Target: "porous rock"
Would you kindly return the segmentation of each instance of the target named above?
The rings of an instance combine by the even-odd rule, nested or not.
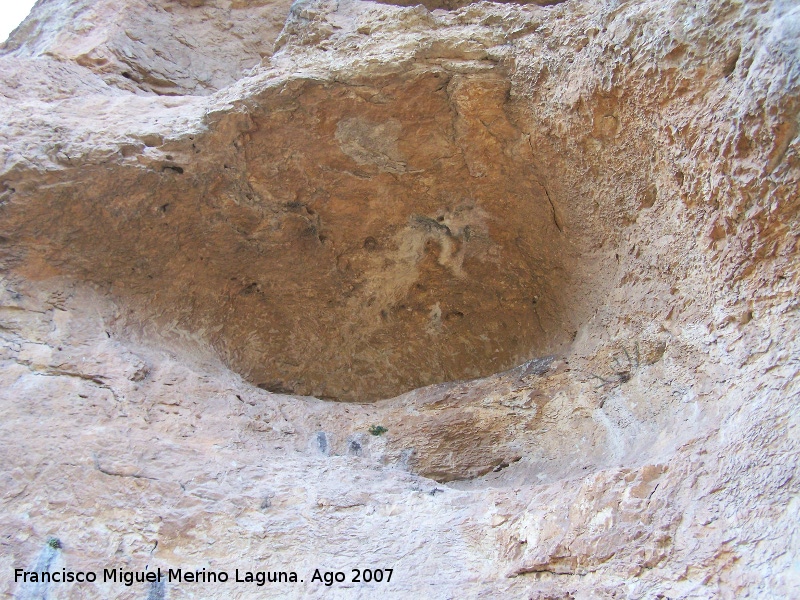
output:
[[[413,6],[352,0],[226,0],[90,2],[41,1],[0,50],[0,277],[1,568],[96,570],[161,568],[296,571],[306,582],[265,586],[71,584],[34,590],[0,577],[3,594],[91,598],[194,597],[599,598],[789,598],[800,594],[798,575],[798,264],[800,152],[800,10],[790,2],[572,0],[560,3],[434,3]],[[391,582],[329,588],[309,581],[314,570],[395,569]]]

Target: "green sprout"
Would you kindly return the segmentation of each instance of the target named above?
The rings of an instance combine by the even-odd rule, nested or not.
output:
[[[372,425],[369,429],[370,434],[374,436],[380,436],[388,431],[389,430],[385,427],[380,425]]]
[[[59,539],[55,537],[52,537],[48,539],[47,544],[51,549],[57,550],[62,548],[62,545]]]

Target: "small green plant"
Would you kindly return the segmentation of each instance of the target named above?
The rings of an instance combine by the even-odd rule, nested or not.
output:
[[[368,432],[374,436],[380,436],[388,431],[389,430],[385,427],[380,425],[371,425]]]
[[[62,548],[62,545],[59,539],[55,537],[52,537],[48,539],[47,544],[51,549],[57,550]]]

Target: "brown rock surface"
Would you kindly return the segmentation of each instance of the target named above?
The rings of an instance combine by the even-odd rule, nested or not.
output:
[[[798,596],[798,263],[800,152],[800,11],[791,2],[565,2],[547,6],[485,3],[404,7],[353,0],[281,2],[190,1],[65,2],[39,2],[0,54],[0,149],[0,458],[0,590],[17,598],[359,597],[434,598],[769,598]],[[306,581],[295,584],[50,584],[48,589],[14,581],[13,568],[142,570],[148,568],[293,570]],[[391,583],[325,585],[310,581],[314,570],[365,568],[394,568]]]

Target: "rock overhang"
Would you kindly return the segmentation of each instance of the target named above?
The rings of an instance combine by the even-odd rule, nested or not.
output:
[[[492,69],[460,74],[435,65],[349,82],[297,78],[266,88],[244,106],[211,119],[208,132],[168,142],[158,137],[127,149],[127,156],[117,164],[87,168],[76,177],[73,168],[62,171],[55,195],[30,187],[23,207],[27,225],[52,243],[28,250],[38,264],[58,261],[63,268],[128,300],[142,320],[195,332],[232,368],[265,390],[353,401],[372,401],[438,382],[491,375],[563,347],[573,333],[569,304],[570,262],[576,259],[562,213],[554,203],[528,138],[507,115],[508,80]]]

